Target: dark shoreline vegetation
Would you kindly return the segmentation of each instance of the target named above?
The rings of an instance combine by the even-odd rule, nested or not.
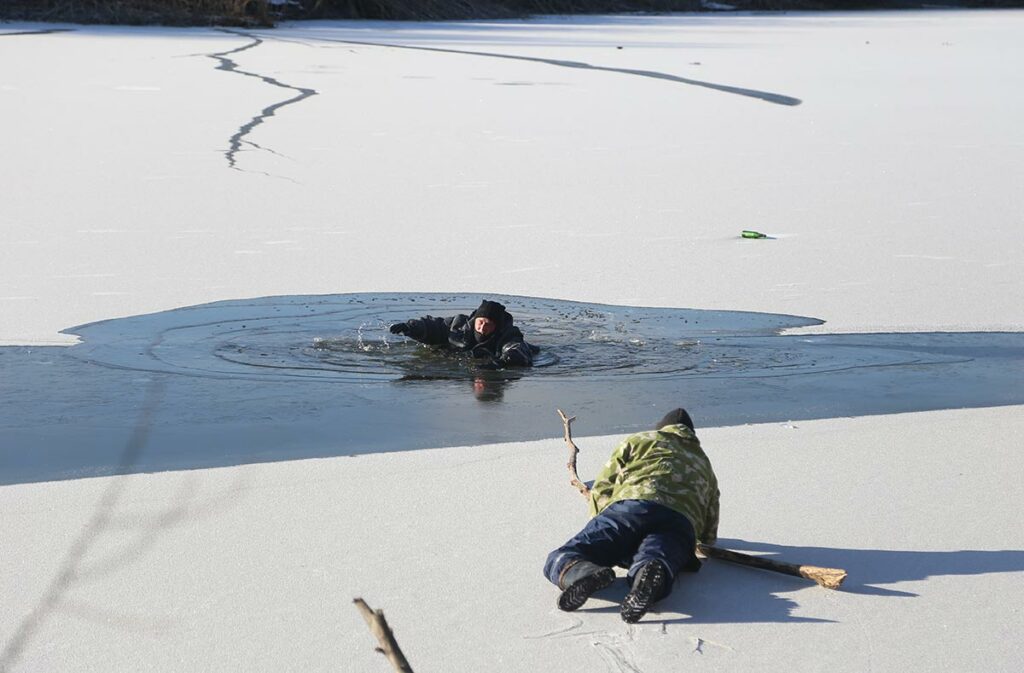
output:
[[[0,0],[0,21],[30,21],[117,24],[272,26],[279,20],[311,19],[443,20],[519,18],[538,14],[580,14],[642,12],[660,13],[668,12],[718,11],[727,8],[741,11],[931,9],[1024,7],[1023,0],[976,0],[917,2],[902,0],[879,1],[861,0],[659,0]]]

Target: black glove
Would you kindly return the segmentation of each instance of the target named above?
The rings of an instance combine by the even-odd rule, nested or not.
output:
[[[397,322],[399,323],[392,324],[389,328],[390,333],[398,335],[406,335],[409,331],[409,327],[407,323],[403,322]]]
[[[506,344],[501,355],[498,359],[502,367],[529,367],[532,363],[532,355],[528,355],[529,351],[525,344],[521,343],[510,343]]]

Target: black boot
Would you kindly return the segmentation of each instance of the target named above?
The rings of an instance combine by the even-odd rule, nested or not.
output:
[[[636,623],[645,615],[652,605],[666,593],[668,574],[664,564],[659,561],[649,561],[637,572],[632,588],[623,600],[620,611],[621,618],[628,623]]]
[[[610,585],[615,580],[615,574],[613,569],[601,566],[588,561],[579,560],[564,571],[560,580],[560,587],[564,589],[558,599],[558,609],[565,611],[573,611],[581,607],[593,593]]]

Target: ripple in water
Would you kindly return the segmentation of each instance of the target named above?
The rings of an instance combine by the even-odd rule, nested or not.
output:
[[[67,331],[81,335],[86,343],[76,348],[78,356],[113,366],[201,376],[319,378],[356,380],[445,379],[473,378],[482,374],[477,362],[467,357],[424,346],[387,332],[389,324],[425,315],[445,316],[470,312],[486,295],[396,294],[360,294],[310,297],[273,297],[258,300],[223,302],[83,326]],[[530,342],[542,348],[532,369],[485,373],[489,377],[600,378],[762,374],[823,366],[820,355],[756,343],[748,338],[777,334],[781,329],[821,323],[811,318],[738,312],[628,307],[487,294],[505,304]]]

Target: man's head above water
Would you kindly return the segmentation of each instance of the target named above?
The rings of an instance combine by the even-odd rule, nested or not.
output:
[[[473,327],[475,332],[479,335],[486,338],[493,334],[502,318],[506,313],[505,308],[502,304],[485,299],[473,314]]]
[[[426,345],[450,351],[468,353],[474,358],[489,361],[490,368],[521,367],[533,366],[533,357],[540,349],[526,342],[520,329],[514,324],[514,320],[501,303],[485,299],[470,316],[463,313],[449,317],[435,317],[429,315],[389,325],[389,333],[402,335]]]
[[[496,324],[494,320],[484,317],[478,317],[474,319],[474,331],[481,336],[486,337],[490,336],[496,328]]]

